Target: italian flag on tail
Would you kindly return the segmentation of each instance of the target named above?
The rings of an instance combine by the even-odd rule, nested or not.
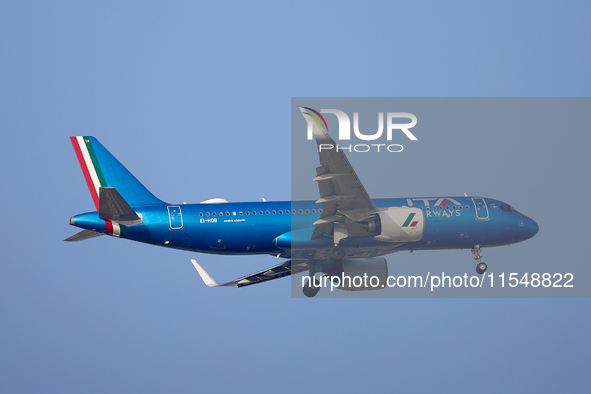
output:
[[[89,138],[85,136],[72,136],[70,138],[77,156],[97,211],[99,210],[99,191],[100,187],[108,187],[102,172],[91,142]]]
[[[78,160],[87,183],[88,187],[97,211],[99,210],[99,195],[101,187],[108,187],[107,183],[94,150],[90,139],[86,136],[72,136],[70,138],[77,156]],[[126,237],[127,231],[126,226],[110,220],[105,220],[106,230],[107,235],[122,237]]]

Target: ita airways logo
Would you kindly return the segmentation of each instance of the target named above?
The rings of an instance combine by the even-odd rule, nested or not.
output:
[[[387,112],[384,118],[384,112],[378,112],[378,130],[372,134],[368,134],[362,133],[359,127],[359,112],[353,112],[353,132],[356,138],[363,141],[374,141],[377,143],[346,144],[346,142],[351,140],[351,122],[349,117],[345,112],[335,109],[321,109],[320,111],[307,107],[301,107],[299,108],[307,123],[307,139],[311,140],[315,138],[318,143],[319,151],[336,149],[337,151],[341,150],[345,150],[349,152],[358,152],[362,153],[371,151],[396,153],[404,151],[402,144],[380,143],[378,140],[385,140],[389,142],[393,140],[393,137],[401,132],[412,141],[418,140],[415,136],[409,129],[413,128],[417,123],[417,117],[411,113],[401,112]],[[322,114],[332,114],[336,116],[339,127],[338,134],[339,144],[336,144],[328,134],[328,125],[326,119]],[[396,123],[403,118],[411,121],[404,123]]]
[[[413,221],[412,219],[414,218],[415,214],[416,213],[411,213],[407,218],[402,226],[403,228],[406,227],[412,227],[410,228],[416,227],[416,226],[418,223],[418,221]]]

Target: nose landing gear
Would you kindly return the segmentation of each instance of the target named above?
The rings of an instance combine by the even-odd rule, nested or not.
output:
[[[487,267],[486,263],[482,262],[481,262],[477,264],[476,268],[476,272],[479,274],[483,274],[486,272],[487,268]]]
[[[481,253],[482,249],[479,245],[475,245],[473,249],[471,250],[474,256],[474,258],[477,262],[476,271],[479,274],[483,274],[486,272],[487,268],[487,264],[481,261],[482,255]]]

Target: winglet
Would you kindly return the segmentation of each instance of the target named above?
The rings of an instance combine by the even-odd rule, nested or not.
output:
[[[220,286],[208,273],[208,272],[199,265],[196,260],[192,259],[190,260],[200,275],[205,284],[210,287],[215,287]]]

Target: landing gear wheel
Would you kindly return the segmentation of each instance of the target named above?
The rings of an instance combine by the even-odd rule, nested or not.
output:
[[[310,286],[310,282],[308,281],[307,280],[303,287],[303,292],[305,296],[311,298],[315,296],[316,296],[320,289],[320,287],[314,287]]]
[[[331,250],[329,256],[333,261],[338,262],[342,260],[345,256],[345,252],[343,248],[338,245],[335,245]]]
[[[477,264],[476,268],[476,272],[479,274],[483,274],[485,273],[487,269],[487,265],[483,262],[481,262]]]

